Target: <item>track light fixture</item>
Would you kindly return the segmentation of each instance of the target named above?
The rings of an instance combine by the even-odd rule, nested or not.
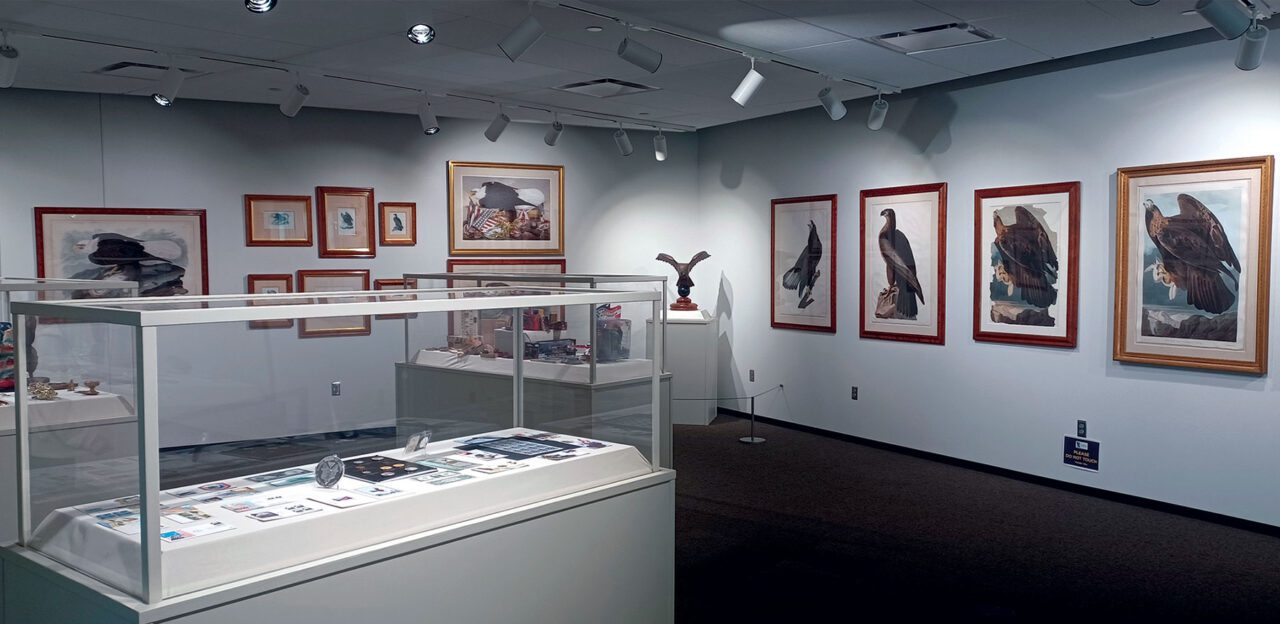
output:
[[[1243,11],[1239,0],[1198,0],[1195,6],[1195,11],[1226,39],[1233,40],[1245,33],[1250,28],[1253,18]]]
[[[492,142],[496,142],[510,122],[510,118],[505,113],[502,109],[501,104],[498,104],[498,111],[484,133],[485,137]]]
[[[626,61],[651,73],[656,73],[664,60],[662,53],[637,41],[629,38],[630,27],[628,26],[627,33],[619,44],[617,51],[618,56]]]
[[[751,67],[732,94],[731,99],[741,106],[745,106],[765,79],[764,76],[755,70],[755,58],[751,57]]]
[[[531,13],[513,30],[506,35],[499,43],[499,48],[513,63],[539,40],[546,32],[538,20]]]
[[[875,131],[879,130],[883,127],[889,107],[888,102],[883,99],[881,94],[878,94],[877,98],[872,104],[867,122],[867,126],[870,130]]]
[[[1238,68],[1245,71],[1250,71],[1258,68],[1261,64],[1269,31],[1267,27],[1261,25],[1255,20],[1248,30],[1242,36],[1235,63]]]
[[[169,64],[158,85],[156,90],[152,95],[154,101],[161,106],[168,107],[177,99],[177,95],[185,78],[181,69],[170,59]]]
[[[817,95],[818,99],[832,121],[836,121],[840,120],[846,115],[847,111],[846,107],[842,101],[834,95],[830,86],[825,86]]]
[[[667,158],[668,154],[666,137],[662,133],[662,129],[658,128],[658,133],[653,139],[655,159],[660,162],[665,161]]]
[[[549,146],[555,146],[563,130],[563,124],[558,121],[558,113],[553,112],[553,119],[544,137],[544,143]]]
[[[3,33],[3,42],[0,46],[0,88],[9,88],[14,84],[18,70],[20,61],[20,54],[16,48],[11,47],[8,43],[8,37],[7,33]]]
[[[623,156],[628,156],[632,154],[634,150],[628,134],[622,127],[620,121],[617,122],[618,129],[613,136],[619,152]]]
[[[272,10],[277,5],[277,0],[245,0],[245,8],[251,12],[261,14]]]
[[[280,104],[279,108],[282,114],[287,117],[292,118],[296,116],[302,107],[305,101],[310,95],[309,89],[301,82],[300,77],[297,77],[293,86]]]
[[[1130,0],[1132,4],[1139,6],[1152,6],[1158,3],[1160,0]]]
[[[436,32],[432,26],[427,24],[415,24],[408,29],[406,33],[406,37],[415,44],[424,45],[429,43],[435,39]]]
[[[440,126],[437,118],[431,108],[430,101],[424,98],[423,102],[419,104],[417,111],[421,127],[424,135],[432,135],[437,134],[440,130]]]

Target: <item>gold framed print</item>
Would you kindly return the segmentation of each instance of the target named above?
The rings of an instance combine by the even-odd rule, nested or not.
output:
[[[448,211],[450,255],[564,255],[564,170],[563,166],[449,161],[448,166]]]

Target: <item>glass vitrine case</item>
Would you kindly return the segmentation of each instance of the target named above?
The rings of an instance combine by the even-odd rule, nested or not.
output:
[[[66,301],[25,301],[12,303],[17,345],[31,338],[40,355],[32,375],[24,368],[28,352],[17,349],[17,386],[25,389],[33,376],[97,381],[93,388],[77,385],[52,396],[36,385],[16,394],[19,545],[148,603],[333,559],[394,540],[656,472],[665,429],[659,425],[660,355],[649,347],[633,359],[625,390],[561,418],[547,410],[566,409],[558,400],[544,401],[528,375],[547,355],[520,331],[509,331],[509,342],[485,351],[451,339],[451,328],[469,320],[528,319],[532,314],[595,315],[600,306],[627,306],[642,325],[661,315],[661,292],[525,286]],[[70,436],[36,436],[38,408],[110,395],[118,424],[130,428],[125,442]],[[436,354],[436,377],[413,374],[423,352]],[[661,344],[661,323],[652,328],[654,344]]]

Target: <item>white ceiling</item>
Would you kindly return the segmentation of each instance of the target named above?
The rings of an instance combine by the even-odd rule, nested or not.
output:
[[[905,89],[1118,46],[1205,28],[1204,20],[1184,14],[1196,0],[1163,0],[1153,7],[1137,7],[1128,0],[569,0],[561,3],[628,20],[642,27],[689,34],[733,48],[714,48],[655,30],[631,31],[632,38],[663,52],[665,61],[654,75],[618,59],[615,52],[624,29],[618,22],[542,1],[531,9],[548,33],[515,64],[503,55],[496,43],[529,13],[523,0],[280,0],[276,9],[262,16],[245,11],[243,0],[0,0],[0,21],[23,56],[16,87],[142,95],[151,94],[157,70],[124,77],[95,72],[121,61],[166,66],[169,58],[152,50],[178,54],[177,65],[200,72],[186,80],[179,97],[277,104],[293,79],[289,72],[222,62],[218,57],[299,68],[312,94],[306,106],[412,113],[421,97],[404,86],[437,94],[462,94],[699,128],[816,106],[815,93],[826,84],[822,77],[774,62],[756,65],[768,80],[746,108],[728,98],[749,65],[739,50],[762,51],[818,72]],[[964,21],[999,36],[997,41],[907,56],[866,42],[862,37]],[[557,91],[551,87],[598,78],[617,78],[659,87],[659,91],[601,99]],[[489,118],[495,111],[493,103],[435,95],[432,106],[440,116]],[[418,47],[403,36],[409,25],[430,22],[439,34],[434,42]],[[875,94],[872,87],[840,82],[833,88],[844,100]],[[516,120],[548,120],[544,111],[508,108]],[[562,116],[566,123],[602,125],[599,121]],[[603,32],[586,32],[587,26],[602,26]]]

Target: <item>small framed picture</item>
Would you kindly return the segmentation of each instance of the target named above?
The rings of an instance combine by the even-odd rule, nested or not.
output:
[[[412,202],[384,202],[378,204],[379,210],[380,234],[380,244],[386,246],[411,246],[416,245],[416,204]]]
[[[298,291],[304,293],[362,291],[369,289],[370,279],[369,270],[298,270]],[[369,316],[346,317],[300,319],[299,336],[304,338],[315,337],[370,335],[371,331],[371,320]]]
[[[311,207],[311,198],[307,196],[267,195],[247,195],[244,198],[246,246],[265,246],[308,247],[313,245]]]
[[[418,281],[414,279],[394,278],[396,279],[380,279],[374,280],[374,290],[413,290],[418,288]],[[375,319],[393,319],[416,318],[417,314],[391,314],[387,315],[376,315]],[[382,300],[392,301],[399,300],[412,300],[413,295],[393,296],[384,296]]]
[[[289,274],[249,274],[247,278],[247,294],[276,294],[293,292],[293,276]],[[250,329],[292,328],[294,324],[292,319],[250,321],[248,325]],[[264,303],[251,303],[251,305],[267,305]]]
[[[372,188],[330,187],[316,187],[317,219],[319,227],[319,258],[373,258],[376,254],[374,235],[374,192]]]

